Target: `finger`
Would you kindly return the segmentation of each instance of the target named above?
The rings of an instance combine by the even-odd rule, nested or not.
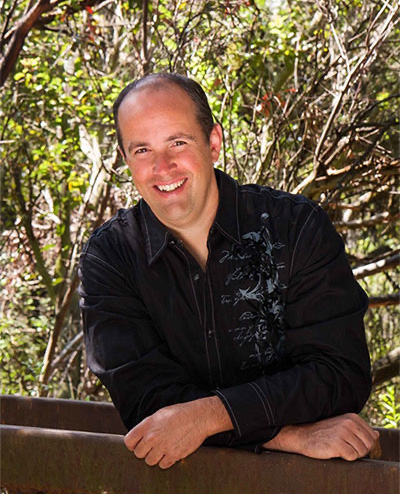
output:
[[[370,431],[366,431],[364,430],[358,431],[358,436],[363,442],[365,446],[367,451],[366,452],[363,456],[364,456],[370,452],[379,441],[379,434],[378,432],[371,429]]]
[[[145,459],[146,464],[150,465],[148,466],[153,466],[159,463],[162,458],[163,458],[164,454],[160,452],[153,449],[152,449],[147,455]]]
[[[382,456],[382,452],[380,443],[378,438],[371,449],[369,453],[369,457],[372,459],[380,459]]]
[[[134,450],[136,446],[141,440],[143,436],[143,435],[140,431],[135,428],[133,428],[129,433],[125,435],[124,440],[124,442],[126,446],[130,451],[134,451]]]
[[[345,441],[357,452],[357,458],[361,458],[367,455],[369,451],[372,446],[372,442],[370,442],[369,437],[361,437],[355,434],[350,434],[346,437]]]
[[[165,469],[169,468],[175,464],[176,462],[176,460],[166,456],[164,456],[159,463],[159,467],[163,469]]]
[[[354,445],[359,453],[364,456],[373,448],[377,441],[379,437],[379,432],[371,428],[365,421],[355,414],[350,414],[354,416],[351,418],[352,422],[352,426],[350,430],[352,434],[346,437],[350,438],[354,436],[358,438],[362,443],[359,448],[359,443],[356,439]]]
[[[148,455],[152,448],[150,444],[143,438],[136,446],[134,450],[134,453],[136,457],[141,459],[144,458]]]
[[[379,432],[371,428],[366,421],[363,420],[359,415],[351,413],[352,414],[346,414],[346,417],[353,421],[357,428],[361,431],[362,431],[370,437],[372,442],[375,442],[379,436]]]
[[[339,457],[340,457],[348,461],[355,461],[359,457],[356,449],[350,443],[343,441],[340,445],[336,455],[334,456]]]

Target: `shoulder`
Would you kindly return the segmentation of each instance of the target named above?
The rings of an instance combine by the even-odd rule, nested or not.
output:
[[[278,221],[301,223],[309,222],[313,218],[325,217],[325,213],[317,203],[301,195],[291,193],[265,186],[254,184],[239,185],[239,195],[242,206],[246,209],[250,208],[255,211],[268,213],[269,217]]]
[[[334,252],[334,255],[343,250],[343,241],[334,228],[326,213],[320,205],[304,196],[289,193],[264,186],[250,184],[239,187],[240,197],[241,224],[243,229],[248,229],[248,225],[263,224],[267,229],[270,235],[277,245],[285,246],[288,256],[287,265],[292,266],[295,259],[303,261],[314,255],[319,255],[323,252]]]
[[[130,264],[134,263],[134,259],[143,249],[143,238],[140,227],[138,217],[138,208],[135,206],[131,208],[119,210],[117,214],[95,230],[90,236],[81,253],[81,265],[85,259],[90,259],[102,264],[106,264],[123,273]]]
[[[137,217],[138,213],[137,207],[135,206],[128,209],[122,209],[118,210],[117,214],[93,231],[84,247],[83,252],[87,252],[101,244],[117,244],[125,241],[130,237],[135,237],[140,231],[139,225]]]

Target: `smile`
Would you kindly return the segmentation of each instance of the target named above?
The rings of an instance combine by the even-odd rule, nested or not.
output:
[[[163,192],[170,192],[175,190],[182,186],[186,180],[187,179],[184,179],[177,182],[171,184],[165,185],[156,185],[156,188]]]

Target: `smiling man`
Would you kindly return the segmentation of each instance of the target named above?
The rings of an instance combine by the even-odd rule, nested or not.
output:
[[[346,259],[342,241],[319,206],[305,198],[255,185],[239,186],[231,177],[214,168],[222,144],[222,129],[214,121],[203,89],[191,79],[175,74],[154,74],[128,85],[115,101],[114,110],[119,148],[142,198],[135,207],[122,211],[94,232],[82,253],[80,266],[82,309],[89,366],[105,385],[129,432],[124,439],[128,448],[149,464],[167,468],[193,452],[202,444],[244,448],[256,451],[266,448],[294,452],[317,458],[341,457],[351,461],[368,454],[378,435],[358,415],[370,392],[370,368],[362,320],[368,300],[354,279]]]

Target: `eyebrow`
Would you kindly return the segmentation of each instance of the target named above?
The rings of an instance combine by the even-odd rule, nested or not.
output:
[[[171,142],[178,139],[184,139],[189,140],[193,142],[197,141],[195,137],[193,135],[185,133],[176,133],[166,138],[165,142]],[[149,147],[151,143],[147,142],[143,142],[131,141],[128,146],[128,152],[130,153],[133,149],[143,147]]]
[[[184,133],[178,133],[168,137],[166,140],[166,142],[170,142],[175,140],[185,138],[183,139],[190,140],[196,142],[196,138],[190,134]]]
[[[132,141],[128,143],[128,148],[127,148],[129,153],[135,148],[144,147],[148,147],[150,144],[147,142],[138,142]]]

